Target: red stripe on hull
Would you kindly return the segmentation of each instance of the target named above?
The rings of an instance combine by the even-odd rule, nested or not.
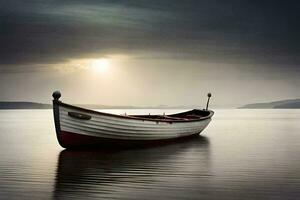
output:
[[[138,147],[142,147],[148,145],[157,145],[162,144],[168,142],[176,141],[180,140],[184,140],[192,137],[199,136],[199,134],[198,133],[193,135],[177,138],[168,139],[160,140],[153,140],[149,141],[141,140],[130,140],[110,139],[97,137],[89,136],[63,131],[61,131],[57,136],[60,145],[65,148],[85,148],[89,147],[98,148],[119,148]]]

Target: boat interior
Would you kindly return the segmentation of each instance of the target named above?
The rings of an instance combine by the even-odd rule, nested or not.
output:
[[[164,120],[168,121],[170,120],[174,121],[181,120],[179,121],[186,120],[184,121],[195,120],[200,119],[209,116],[211,113],[211,111],[204,110],[200,110],[194,109],[195,110],[185,111],[187,112],[178,113],[170,115],[164,115],[166,114],[158,115],[151,115],[150,113],[147,115],[129,115],[132,117],[142,118],[156,120],[164,121]]]
[[[147,115],[126,115],[126,113],[121,115],[118,116],[127,118],[144,120],[155,121],[164,121],[168,122],[189,121],[202,120],[210,117],[213,115],[213,111],[203,109],[203,110],[198,109],[189,110],[189,111],[168,115],[163,114],[159,115],[151,115],[150,113]],[[119,115],[105,113],[74,106],[72,105],[59,102],[59,104],[65,107],[69,107],[75,109],[79,111],[83,111],[91,113],[101,114],[102,115],[117,116]],[[87,114],[80,113],[74,112],[68,112],[68,115],[74,118],[80,119],[87,120],[91,119],[91,116]]]

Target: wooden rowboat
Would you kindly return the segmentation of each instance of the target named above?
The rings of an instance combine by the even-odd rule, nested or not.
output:
[[[52,96],[54,97],[53,104],[54,119],[56,131],[56,135],[59,143],[63,148],[94,147],[121,147],[131,145],[142,145],[140,144],[163,142],[196,135],[200,134],[210,122],[214,112],[207,109],[204,110],[196,109],[180,113],[169,115],[119,115],[104,113],[79,107],[64,103],[59,100],[61,96],[60,91],[55,91]]]

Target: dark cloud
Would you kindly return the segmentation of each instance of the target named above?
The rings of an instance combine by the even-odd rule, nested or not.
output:
[[[208,1],[194,0],[181,1],[177,0],[153,1],[139,0],[141,1],[127,0],[119,1],[115,0],[99,1],[92,0],[82,1],[31,0],[25,1],[10,0],[0,2],[0,65],[3,71],[15,71],[27,69],[31,70],[44,64],[59,63],[68,59],[88,57],[111,54],[129,54],[142,57],[155,54],[158,58],[162,57],[203,60],[209,62],[276,64],[291,66],[291,69],[298,69],[297,65],[300,63],[300,27],[298,22],[300,5],[299,1],[246,1],[233,0],[229,1],[215,0]]]

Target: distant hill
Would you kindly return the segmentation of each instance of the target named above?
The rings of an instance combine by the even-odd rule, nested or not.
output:
[[[45,104],[32,102],[0,102],[0,109],[49,109],[53,107],[49,104]]]
[[[280,108],[284,109],[287,108],[285,109],[291,108],[289,109],[296,108],[294,109],[300,108],[300,101],[297,102],[284,104],[279,104],[281,105],[274,106],[274,108]]]
[[[273,101],[275,102],[260,103],[248,104],[241,107],[239,108],[242,109],[300,109],[300,99],[287,99],[289,100]]]

